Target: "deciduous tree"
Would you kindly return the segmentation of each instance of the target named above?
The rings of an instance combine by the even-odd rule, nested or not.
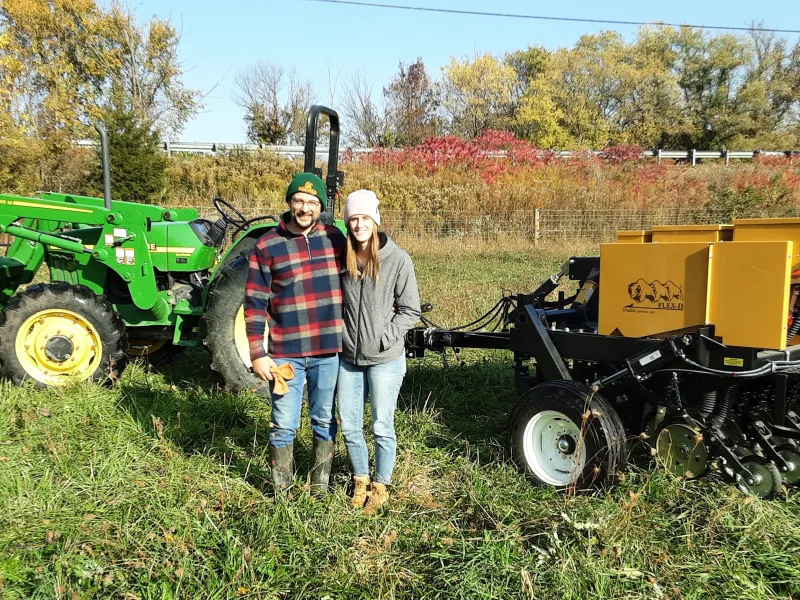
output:
[[[306,117],[313,101],[313,92],[310,80],[301,78],[293,67],[287,68],[268,61],[261,60],[235,75],[234,83],[237,89],[234,95],[234,101],[244,109],[248,136],[251,141],[269,144],[300,143],[304,138]]]
[[[710,35],[702,31],[688,28],[665,28],[663,32],[671,41],[671,68],[676,77],[681,95],[680,105],[682,116],[681,127],[668,133],[666,142],[673,147],[715,149],[727,146],[744,127],[746,119],[739,97],[744,81],[744,66],[750,59],[751,49],[742,37],[730,34]]]
[[[343,116],[347,121],[346,137],[354,146],[374,147],[379,145],[384,134],[386,123],[385,116],[373,100],[373,84],[369,82],[365,74],[359,70],[348,78],[343,96]]]
[[[489,54],[478,54],[471,60],[461,61],[452,57],[448,65],[443,66],[444,106],[450,117],[450,128],[452,133],[475,137],[488,128],[497,129],[509,128],[513,94],[517,81],[517,74],[512,66],[506,64]]]
[[[752,30],[751,35],[752,55],[749,63],[745,67],[744,82],[738,97],[738,108],[746,114],[740,130],[731,143],[736,146],[766,149],[782,149],[793,148],[799,141],[793,130],[800,122],[800,45],[800,41],[790,48],[786,39],[778,38],[774,33]]]
[[[148,129],[174,135],[179,134],[188,120],[201,109],[201,91],[186,88],[183,83],[183,71],[178,55],[180,36],[170,21],[156,17],[143,27],[138,27],[133,13],[115,5],[112,9],[117,69],[113,70],[111,77],[111,102],[117,110],[132,112],[138,124]]]
[[[0,6],[0,110],[11,116],[11,122],[33,136],[62,144],[86,134],[88,126],[109,106],[126,107],[134,112],[140,124],[148,128],[177,131],[198,108],[199,92],[185,88],[182,82],[183,73],[177,55],[179,38],[168,20],[154,19],[143,28],[137,25],[133,14],[114,4],[106,10],[91,0],[4,0]]]
[[[436,133],[438,128],[437,116],[440,100],[438,88],[430,79],[422,59],[418,57],[417,61],[407,66],[400,62],[397,73],[383,92],[386,103],[386,116],[391,137],[390,145],[415,145],[420,143],[427,137]]]
[[[1,109],[11,115],[14,124],[35,137],[65,140],[80,136],[85,130],[85,120],[98,117],[109,77],[119,66],[115,48],[113,15],[99,9],[92,0],[64,0],[57,2],[42,0],[4,0],[0,5],[0,94]]]

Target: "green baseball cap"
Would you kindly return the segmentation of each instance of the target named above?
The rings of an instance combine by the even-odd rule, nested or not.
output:
[[[312,173],[304,173],[297,173],[292,179],[287,189],[286,196],[286,202],[290,201],[292,195],[298,192],[302,192],[310,194],[317,197],[321,204],[323,210],[326,208],[327,200],[326,186],[320,178]]]

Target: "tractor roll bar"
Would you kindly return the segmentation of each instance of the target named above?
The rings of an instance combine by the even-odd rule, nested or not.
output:
[[[343,185],[343,173],[338,171],[338,161],[339,139],[340,130],[338,113],[334,110],[321,105],[314,105],[310,108],[307,120],[304,153],[304,172],[313,173],[322,178],[322,170],[315,167],[316,159],[316,144],[319,122],[319,116],[323,114],[329,116],[330,130],[330,141],[328,153],[328,166],[325,181],[327,194],[329,199],[327,212],[334,214],[334,205],[339,186]]]

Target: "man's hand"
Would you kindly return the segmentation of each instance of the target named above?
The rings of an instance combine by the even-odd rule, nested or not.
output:
[[[252,365],[253,371],[255,375],[264,381],[273,381],[273,376],[270,370],[278,367],[271,358],[267,356],[253,360]]]

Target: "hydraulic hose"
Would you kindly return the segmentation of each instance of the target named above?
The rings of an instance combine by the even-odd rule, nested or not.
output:
[[[464,331],[462,330],[477,331],[489,327],[494,323],[494,332],[501,324],[505,324],[510,307],[514,307],[514,302],[510,297],[502,296],[491,309],[476,319],[469,323],[457,327],[445,328],[437,324],[423,315],[420,316],[420,319],[426,327],[431,327],[437,329],[447,329],[450,331]]]
[[[768,363],[759,368],[747,371],[727,371],[710,368],[695,362],[685,356],[681,356],[681,359],[692,366],[701,371],[726,377],[739,378],[743,378],[756,377],[768,374],[773,372],[777,369],[773,368],[779,363]]]
[[[552,275],[539,286],[531,295],[534,301],[544,298],[554,291],[558,287],[560,279],[569,271],[569,262],[563,264],[559,272]]]
[[[538,289],[533,292],[532,296],[534,300],[538,300],[547,296],[555,290],[558,286],[558,280],[555,275],[551,275]]]

